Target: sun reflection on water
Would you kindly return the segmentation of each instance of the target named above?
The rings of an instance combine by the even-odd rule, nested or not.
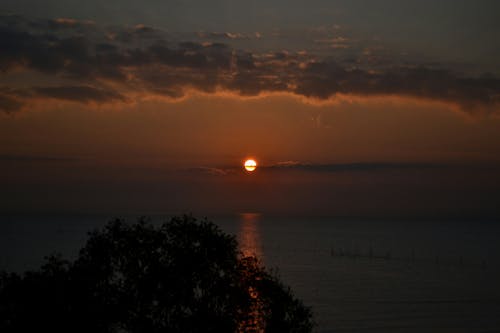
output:
[[[260,214],[256,213],[240,213],[239,226],[238,241],[242,252],[244,256],[252,256],[258,258],[261,262],[263,259],[263,254],[261,246],[260,233],[259,228],[260,218]]]
[[[260,214],[254,213],[240,213],[238,239],[240,249],[244,257],[255,257],[259,263],[263,261],[263,252],[261,246],[259,227],[260,218]],[[240,324],[237,332],[253,332],[258,333],[265,332],[265,326],[263,302],[256,287],[250,285],[248,290],[251,301],[251,305],[249,310],[244,319]]]

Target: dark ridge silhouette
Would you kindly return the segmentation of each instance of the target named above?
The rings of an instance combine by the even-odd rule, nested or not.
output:
[[[88,241],[74,261],[68,261],[56,256],[49,256],[38,271],[27,272],[22,275],[4,272],[0,274],[0,332],[135,332],[139,333],[156,332],[311,332],[313,327],[312,312],[286,288],[277,276],[266,271],[256,258],[243,256],[238,250],[235,238],[222,232],[217,226],[207,220],[199,221],[187,215],[174,218],[160,226],[154,226],[145,218],[139,219],[137,223],[129,225],[118,219],[109,223],[103,230],[91,232]]]

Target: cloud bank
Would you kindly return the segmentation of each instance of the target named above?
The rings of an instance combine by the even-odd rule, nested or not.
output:
[[[0,75],[10,75],[21,72],[31,72],[56,78],[61,82],[45,86],[32,85],[28,82],[12,84],[0,84],[0,110],[7,113],[15,112],[40,99],[49,99],[82,103],[124,103],[136,101],[146,97],[157,96],[175,99],[184,97],[190,90],[209,94],[225,91],[242,96],[256,96],[268,93],[287,93],[314,100],[328,100],[340,95],[363,96],[400,96],[442,102],[458,106],[462,110],[472,114],[482,112],[494,113],[500,110],[500,79],[490,75],[476,77],[459,74],[447,69],[444,65],[431,67],[419,64],[393,65],[353,66],[333,57],[317,56],[309,52],[290,52],[281,50],[266,53],[237,49],[226,43],[210,41],[175,41],[170,34],[144,25],[129,27],[101,27],[93,22],[61,18],[50,20],[29,20],[22,16],[0,16]],[[217,37],[222,41],[250,37],[236,33],[206,33],[212,38]],[[337,43],[346,41],[328,40]]]
[[[367,172],[371,173],[378,172],[420,170],[431,170],[456,168],[458,165],[453,165],[430,163],[412,163],[390,162],[368,162],[346,163],[325,164],[307,163],[296,161],[283,161],[268,165],[260,165],[258,168],[259,172],[272,172],[279,171],[280,173],[290,171],[290,172],[297,171],[311,173],[360,173]],[[216,176],[235,175],[238,171],[243,172],[242,166],[238,166],[198,167],[185,170],[195,174],[200,174]]]

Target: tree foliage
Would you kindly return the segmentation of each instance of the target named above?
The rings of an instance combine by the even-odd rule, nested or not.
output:
[[[28,272],[23,275],[3,272],[0,276],[0,332],[50,331],[55,332],[135,332],[139,333],[156,332],[310,332],[313,326],[311,311],[274,275],[266,271],[255,258],[242,256],[238,251],[235,238],[222,232],[210,221],[199,221],[190,216],[174,217],[162,226],[155,226],[143,218],[131,226],[120,220],[111,221],[103,230],[90,233],[88,241],[74,261],[66,261],[56,256],[49,257],[38,271]]]

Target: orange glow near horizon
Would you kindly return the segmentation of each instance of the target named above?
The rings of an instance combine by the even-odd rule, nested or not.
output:
[[[257,166],[257,162],[253,159],[249,159],[245,161],[244,166],[245,170],[249,172],[252,172],[256,170]]]

